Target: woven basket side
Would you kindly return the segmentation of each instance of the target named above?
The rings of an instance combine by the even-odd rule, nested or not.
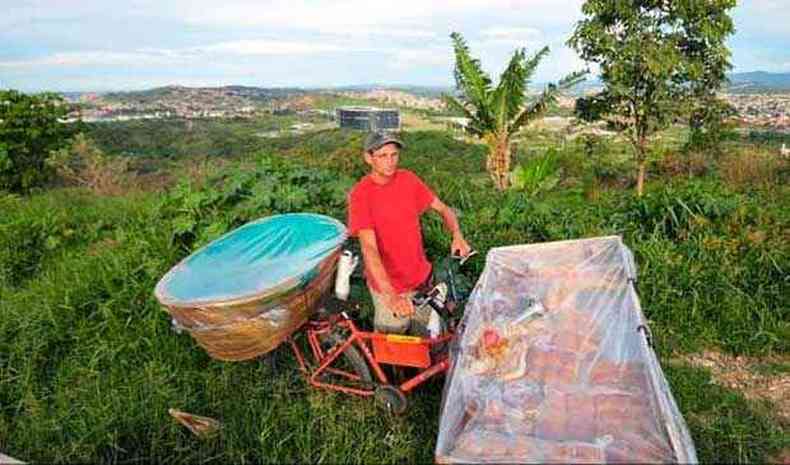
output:
[[[302,326],[313,312],[320,298],[327,294],[332,284],[335,267],[339,255],[339,251],[321,263],[316,277],[305,288],[292,292],[275,302],[266,302],[262,305],[254,303],[248,303],[237,307],[227,308],[205,308],[197,309],[165,308],[176,319],[208,353],[213,358],[226,361],[239,361],[251,359],[267,353],[274,349]],[[228,317],[222,312],[230,312],[232,317]]]
[[[305,292],[307,289],[291,285],[289,290],[275,295],[268,295],[259,300],[255,300],[235,305],[205,305],[193,307],[187,307],[165,306],[166,309],[181,326],[189,330],[197,330],[208,327],[217,327],[224,326],[258,317],[277,307],[281,307],[283,303]]]

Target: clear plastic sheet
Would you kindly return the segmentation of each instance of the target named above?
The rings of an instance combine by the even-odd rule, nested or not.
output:
[[[438,463],[512,463],[516,462],[617,463],[697,462],[694,445],[649,342],[649,334],[633,284],[637,275],[633,256],[618,236],[496,248],[488,253],[485,268],[467,304],[461,330],[455,344],[443,398],[435,457]]]

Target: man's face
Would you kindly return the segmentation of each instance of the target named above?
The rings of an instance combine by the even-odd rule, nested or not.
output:
[[[397,169],[400,149],[398,145],[394,143],[389,143],[372,152],[365,152],[365,160],[371,167],[374,174],[385,177],[389,177],[394,175]]]

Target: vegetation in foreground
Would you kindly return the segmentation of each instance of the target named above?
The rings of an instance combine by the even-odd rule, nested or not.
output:
[[[411,397],[412,407],[402,419],[385,416],[368,401],[311,389],[302,379],[286,346],[259,360],[235,364],[211,360],[187,335],[176,335],[151,293],[157,280],[189,252],[248,220],[279,212],[314,211],[345,219],[345,190],[365,171],[359,152],[361,134],[335,130],[263,142],[232,161],[204,162],[201,170],[182,172],[180,182],[165,191],[136,190],[123,195],[99,196],[86,189],[56,188],[28,197],[0,196],[0,415],[0,451],[29,461],[114,463],[148,460],[175,462],[432,462],[442,381],[430,382]],[[721,157],[685,154],[670,142],[651,157],[649,173],[655,173],[642,199],[630,192],[634,163],[623,143],[596,140],[561,143],[544,135],[548,149],[515,152],[515,161],[526,167],[541,157],[552,157],[551,167],[529,171],[554,175],[558,181],[541,184],[543,174],[534,175],[533,188],[495,193],[485,170],[486,147],[461,143],[441,132],[404,133],[407,148],[401,162],[425,178],[459,213],[470,242],[483,253],[496,246],[621,233],[635,254],[639,268],[638,290],[667,376],[696,443],[702,462],[760,463],[788,444],[787,424],[768,403],[747,400],[741,393],[712,384],[708,371],[679,362],[677,355],[709,348],[736,354],[787,355],[790,330],[787,300],[790,264],[788,166],[773,155],[745,142],[730,142]],[[220,419],[224,427],[214,439],[200,441],[166,414],[170,407]],[[439,217],[423,221],[429,255],[440,258],[448,248]],[[470,278],[480,273],[484,260],[477,260],[469,270]],[[364,300],[361,282],[355,284],[354,295]],[[357,318],[370,322],[367,306]]]

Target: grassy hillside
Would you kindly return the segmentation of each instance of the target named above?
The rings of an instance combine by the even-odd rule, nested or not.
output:
[[[432,461],[442,387],[441,379],[420,387],[410,398],[413,405],[405,417],[393,418],[375,409],[371,401],[310,389],[300,375],[286,346],[259,360],[234,364],[212,360],[186,334],[176,335],[152,294],[154,285],[168,269],[195,249],[246,221],[278,212],[314,211],[345,220],[345,192],[366,171],[359,154],[362,134],[333,130],[279,139],[248,139],[233,157],[192,175],[169,173],[180,180],[165,191],[144,190],[119,197],[102,197],[74,188],[53,189],[28,198],[0,195],[0,451],[31,462],[254,462],[395,463]],[[539,150],[531,150],[532,135],[519,145],[518,164],[552,148],[560,171],[557,184],[528,194],[522,191],[494,192],[484,171],[484,147],[456,141],[443,132],[406,132],[402,165],[416,172],[459,212],[464,232],[481,255],[494,246],[618,234],[634,252],[639,269],[638,291],[666,374],[696,443],[700,461],[758,463],[789,446],[787,419],[779,416],[777,407],[716,383],[708,370],[683,362],[684,356],[710,349],[732,354],[786,359],[790,348],[790,279],[790,193],[788,164],[746,142],[731,142],[722,158],[704,154],[684,156],[671,140],[654,153],[646,196],[635,199],[630,184],[633,168],[626,149],[617,142],[563,142],[544,135]],[[224,427],[215,439],[199,440],[167,416],[170,407],[219,419]],[[422,220],[429,256],[444,256],[450,244],[438,217],[428,216]],[[484,263],[478,259],[467,272],[475,278]],[[788,367],[781,362],[771,370],[785,377]],[[366,307],[357,318],[369,325],[370,310]],[[362,283],[356,281],[354,294],[363,298]],[[157,169],[173,169],[163,162]]]

